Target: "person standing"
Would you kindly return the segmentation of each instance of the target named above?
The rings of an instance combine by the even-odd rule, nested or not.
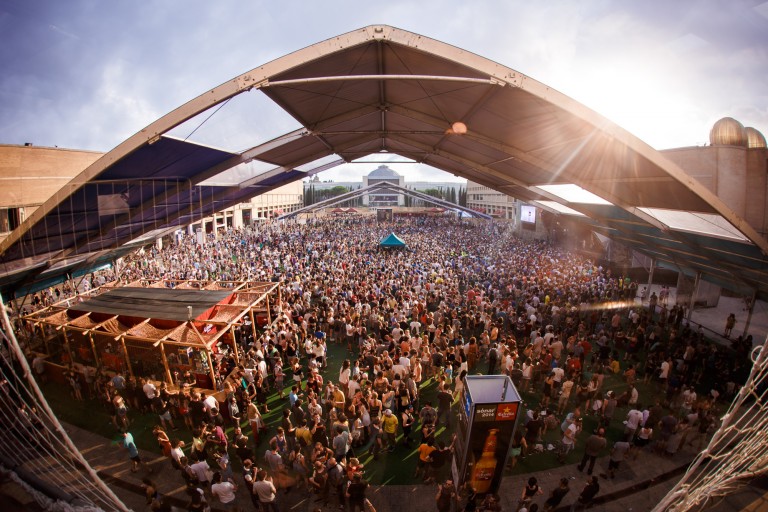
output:
[[[438,512],[450,512],[453,504],[457,499],[456,489],[451,479],[447,479],[444,484],[439,484],[437,493],[435,499]]]
[[[354,473],[352,479],[348,484],[345,494],[348,499],[349,511],[352,512],[356,512],[359,508],[360,512],[364,512],[365,508],[366,494],[366,490],[370,484],[362,479],[362,475],[359,473]]]
[[[610,456],[608,471],[608,478],[614,479],[615,475],[615,471],[619,468],[621,462],[624,461],[631,447],[629,443],[625,441],[617,441],[613,446]]]
[[[734,328],[736,321],[735,314],[732,313],[727,317],[726,324],[723,336],[727,338],[730,338],[731,333],[733,328]]]
[[[608,428],[617,406],[617,401],[615,396],[615,392],[611,390],[607,392],[605,400],[603,402],[601,414],[602,418],[602,427]]]
[[[568,493],[570,491],[568,478],[561,478],[559,486],[551,491],[549,498],[546,500],[543,511],[546,512],[556,509],[563,499]]]
[[[397,429],[399,425],[399,422],[397,418],[390,409],[386,409],[382,421],[382,428],[384,435],[385,444],[389,452],[395,451],[396,439]]]
[[[495,374],[498,363],[499,357],[499,352],[496,343],[493,343],[488,353],[488,375],[492,375]],[[495,326],[494,329],[498,329]]]
[[[584,510],[591,504],[595,496],[599,493],[600,487],[597,476],[592,476],[588,478],[587,482],[578,498],[576,502],[573,503],[570,510],[573,512],[577,510]]]
[[[596,432],[587,439],[585,446],[584,454],[580,464],[576,467],[579,471],[583,471],[589,460],[589,466],[587,472],[588,475],[592,475],[596,459],[599,454],[606,446],[607,442],[605,438],[605,428],[599,428]]]
[[[561,464],[565,462],[567,456],[575,447],[577,433],[581,430],[581,418],[577,418],[574,422],[569,424],[563,431],[563,436],[561,440],[561,448],[558,454],[558,459]]]
[[[267,476],[267,472],[261,468],[257,473],[256,478],[256,482],[254,482],[252,490],[253,494],[257,495],[262,508],[263,512],[279,512],[279,508],[276,499],[277,491],[274,485],[271,477]]]
[[[447,390],[443,389],[438,391],[437,396],[438,405],[437,412],[437,418],[435,424],[436,428],[442,418],[445,422],[445,425],[449,430],[451,426],[451,407],[453,400],[453,394]]]
[[[351,447],[350,433],[339,424],[336,428],[336,433],[332,441],[335,457],[339,460],[346,460],[346,457]]]
[[[407,409],[403,411],[401,417],[402,417],[403,443],[406,447],[410,448],[411,444],[410,436],[412,432],[413,425],[415,422],[415,417],[413,413],[413,405],[408,405]]]
[[[523,489],[518,507],[518,510],[529,507],[533,499],[538,495],[543,494],[543,491],[538,484],[536,477],[530,477],[526,485]]]
[[[642,406],[638,404],[637,408],[630,410],[627,414],[627,418],[623,425],[625,425],[624,432],[624,440],[631,442],[634,438],[635,434],[642,423],[643,417]]]
[[[218,471],[213,474],[211,490],[212,496],[216,497],[222,506],[226,511],[231,511],[235,509],[236,503],[236,496],[237,486],[230,481],[222,481],[222,475]]]
[[[131,472],[137,472],[140,466],[140,465],[144,465],[149,472],[153,471],[141,460],[138,449],[134,441],[132,434],[125,432],[122,434],[123,438],[123,446],[128,452],[130,459],[132,463]]]

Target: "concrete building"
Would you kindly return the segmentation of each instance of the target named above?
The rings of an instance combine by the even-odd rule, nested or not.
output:
[[[745,219],[760,234],[768,239],[768,152],[764,135],[754,128],[742,126],[737,120],[727,117],[716,122],[710,132],[710,145],[660,150],[663,155],[712,192],[738,215]],[[469,181],[467,185],[467,204],[470,208],[518,223],[521,229],[531,227],[520,221],[530,218],[534,220],[536,237],[545,238],[548,234],[541,221],[542,214],[548,211],[536,203],[527,204],[507,195],[474,182]],[[663,194],[665,190],[659,190],[658,194]]]
[[[404,177],[385,165],[381,165],[367,175],[363,177],[363,188],[380,183],[388,183],[402,187],[406,187]],[[363,205],[373,207],[381,207],[404,206],[405,202],[404,195],[380,189],[374,193],[363,195]]]
[[[202,224],[206,233],[212,233],[215,227],[219,229],[226,227],[242,228],[265,221],[296,210],[303,207],[303,186],[300,180],[272,190],[259,196],[254,197],[248,202],[240,203],[203,219]],[[201,227],[201,222],[190,225],[191,231]]]
[[[101,153],[66,149],[38,147],[26,143],[26,145],[0,145],[0,241],[4,238],[39,206],[53,195],[75,176],[101,156]]]
[[[472,209],[499,218],[514,221],[518,216],[520,201],[503,193],[471,181],[467,181],[467,206]]]
[[[735,119],[727,117],[716,122],[710,133],[710,145],[702,147],[688,147],[663,150],[662,154],[682,168],[687,174],[696,179],[720,199],[738,215],[743,218],[764,237],[768,237],[768,153],[765,136],[754,128],[745,127]]]
[[[335,187],[340,186],[353,190],[364,187],[367,183],[372,185],[378,180],[383,179],[412,190],[423,192],[430,189],[442,190],[448,192],[452,190],[454,195],[458,198],[460,189],[466,189],[466,181],[447,182],[437,181],[408,181],[407,176],[403,176],[386,166],[382,165],[370,173],[360,181],[321,181],[319,175],[316,175],[311,179],[304,183],[304,189],[305,193],[311,187],[316,191],[329,190]],[[402,194],[397,194],[398,198],[398,205],[404,205],[406,200]],[[363,205],[367,205],[370,198],[367,195],[363,197]],[[381,171],[382,174],[378,176],[371,176],[383,167],[385,170]]]

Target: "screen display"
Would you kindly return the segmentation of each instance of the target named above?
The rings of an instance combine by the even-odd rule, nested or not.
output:
[[[521,222],[530,223],[535,224],[536,220],[536,209],[534,206],[526,205],[521,205]]]

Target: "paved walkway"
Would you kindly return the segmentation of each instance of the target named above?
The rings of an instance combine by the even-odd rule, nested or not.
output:
[[[645,452],[635,460],[623,463],[613,480],[600,478],[601,498],[590,510],[603,511],[650,511],[680,477],[695,453],[686,446],[673,459]],[[137,511],[146,509],[141,488],[141,479],[149,474],[143,471],[132,474],[126,452],[110,440],[66,424],[67,432],[90,463],[128,506]],[[574,463],[555,469],[503,478],[500,493],[504,511],[514,511],[525,482],[529,476],[536,476],[545,494],[534,501],[542,505],[551,489],[555,488],[563,477],[568,478],[572,489],[564,501],[563,511],[576,499],[587,477],[578,471]],[[435,510],[436,485],[409,485],[375,486],[370,489],[369,496],[378,512],[413,510],[424,511]],[[187,500],[181,476],[164,457],[142,450],[142,456],[154,470],[148,475],[155,480],[162,494],[169,496],[174,506],[185,507]],[[288,494],[280,493],[279,500],[281,510],[314,512],[316,505],[304,490],[294,490]],[[244,486],[238,488],[238,502],[242,511],[254,510]],[[603,457],[596,463],[595,474],[603,473],[607,467],[607,457]],[[338,510],[338,502],[333,502],[333,506],[326,506],[320,510]],[[535,457],[555,457],[550,453],[529,455]]]

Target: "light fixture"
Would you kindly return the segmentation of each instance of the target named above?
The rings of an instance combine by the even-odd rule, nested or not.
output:
[[[455,121],[445,132],[446,135],[462,135],[467,133],[467,128],[466,124],[460,121]]]

